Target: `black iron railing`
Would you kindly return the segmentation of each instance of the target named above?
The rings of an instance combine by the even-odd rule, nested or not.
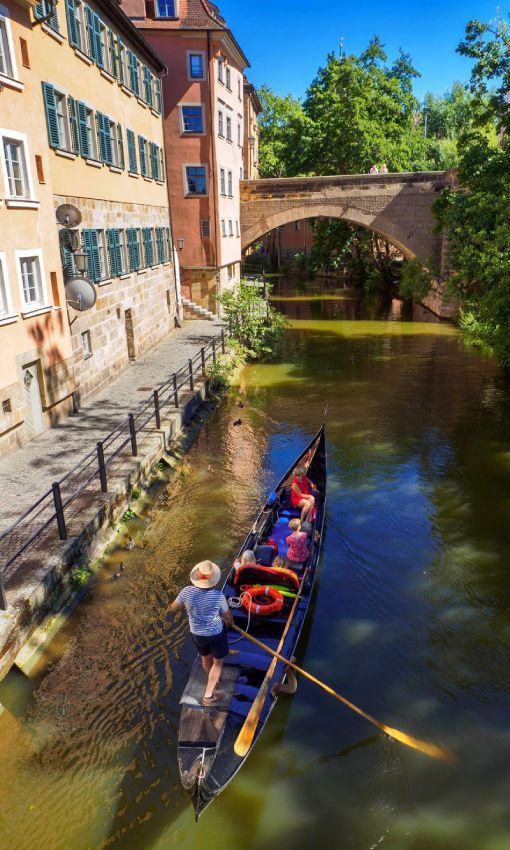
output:
[[[19,568],[20,559],[45,532],[64,541],[68,539],[70,526],[80,524],[80,514],[83,510],[83,503],[77,504],[77,498],[88,494],[91,502],[106,496],[109,490],[109,474],[113,464],[122,453],[135,457],[138,455],[138,439],[140,435],[161,430],[161,417],[180,407],[180,393],[184,388],[194,391],[196,378],[204,375],[208,360],[215,361],[219,351],[225,354],[225,345],[228,331],[222,330],[221,334],[212,340],[164,383],[153,390],[150,396],[129,414],[127,418],[109,433],[70,470],[58,480],[6,530],[0,536],[0,608],[6,610],[8,606],[5,583]]]

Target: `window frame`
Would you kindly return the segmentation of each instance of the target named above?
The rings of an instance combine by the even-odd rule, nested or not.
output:
[[[20,302],[22,306],[22,315],[34,313],[40,310],[48,309],[52,306],[48,301],[48,296],[45,283],[44,270],[43,253],[42,248],[34,248],[30,249],[18,250],[14,252],[19,286]],[[24,293],[23,278],[21,260],[33,259],[37,261],[39,276],[39,292],[40,298],[35,302],[26,302]]]
[[[93,351],[91,341],[91,333],[90,328],[80,333],[83,356],[83,360],[89,360],[93,355]],[[87,340],[87,344],[85,346],[84,341]]]
[[[220,167],[220,194],[222,197],[226,197],[226,171],[224,167]]]
[[[226,116],[226,135],[225,137],[228,142],[232,142],[232,116],[227,113]]]
[[[224,138],[224,115],[223,111],[219,106],[218,109],[218,136],[222,138]]]
[[[225,85],[228,91],[232,93],[232,74],[230,65],[227,64],[225,67]]]
[[[161,0],[165,3],[173,2],[173,15],[163,15],[159,14],[159,0],[155,0],[154,5],[154,16],[156,20],[163,19],[170,20],[174,20],[178,18],[177,9],[178,0]]]
[[[184,194],[186,198],[199,198],[208,197],[209,193],[209,181],[208,166],[203,163],[183,163]],[[189,188],[189,180],[188,169],[203,169],[204,174],[205,190],[204,192],[191,192]]]
[[[12,300],[12,296],[10,284],[9,275],[7,264],[7,256],[5,252],[0,252],[0,325],[5,322],[17,316],[17,314],[14,310]],[[5,305],[5,310],[2,309],[2,301]]]
[[[19,132],[5,128],[0,128],[0,155],[2,175],[4,187],[4,191],[3,195],[7,202],[16,203],[38,203],[35,195],[34,186],[30,164],[30,153],[27,135]],[[11,140],[21,145],[23,152],[24,166],[26,181],[27,194],[22,196],[11,194],[4,143],[6,139]]]
[[[227,233],[226,232],[226,221],[225,219],[221,219],[221,233],[222,237],[226,237]]]
[[[0,81],[9,83],[11,81],[17,82],[21,85],[24,85],[19,81],[17,64],[11,25],[11,17],[8,8],[0,4],[0,21],[3,25],[5,34],[4,47],[11,73],[8,73],[0,71]]]
[[[204,108],[204,103],[192,103],[184,102],[186,103],[179,103],[181,130],[181,135],[189,136],[205,135]],[[184,112],[187,109],[200,110],[200,124],[201,128],[200,130],[192,129],[190,130],[186,129],[186,124]]]
[[[206,56],[205,51],[200,51],[186,50],[188,81],[195,82],[200,81],[204,81],[207,79],[206,74],[206,63],[205,58]],[[192,72],[192,57],[200,57],[201,61],[202,72],[201,76],[193,75]]]
[[[233,198],[233,174],[232,170],[229,169],[227,172],[227,193],[229,198]]]
[[[217,59],[217,80],[224,86],[224,75],[225,61],[224,57],[220,56]]]
[[[229,234],[228,232],[229,237],[233,237],[234,235],[233,225],[233,221],[234,220],[230,219],[228,221],[228,228]]]

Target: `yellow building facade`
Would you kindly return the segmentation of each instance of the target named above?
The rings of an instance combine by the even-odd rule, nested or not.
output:
[[[179,311],[178,282],[175,277],[164,156],[163,129],[161,113],[161,77],[167,72],[162,62],[113,0],[62,0],[55,5],[48,0],[29,9],[11,3],[8,23],[19,82],[9,93],[9,114],[3,108],[6,86],[0,96],[0,126],[26,137],[26,159],[29,164],[35,205],[11,209],[6,199],[1,210],[0,251],[6,254],[11,298],[18,297],[11,283],[23,258],[18,253],[33,248],[21,215],[37,233],[44,302],[52,292],[53,301],[41,305],[41,315],[25,316],[20,308],[17,320],[0,325],[0,349],[9,351],[0,368],[0,390],[20,384],[20,369],[10,362],[20,355],[26,360],[24,336],[34,334],[28,323],[46,323],[38,376],[44,428],[51,423],[46,414],[46,365],[51,351],[54,384],[69,408],[71,392],[75,403],[108,384],[117,373],[170,332]],[[79,274],[77,260],[79,252],[86,254],[85,274],[95,287],[97,299],[91,310],[79,312],[65,300],[65,284]],[[57,224],[54,211],[64,203],[77,208],[81,220],[72,237]],[[16,407],[21,426],[17,441],[22,443],[35,434],[26,427],[26,404]],[[19,62],[28,48],[30,69]],[[58,347],[50,333],[60,333]],[[10,170],[8,151],[2,155]],[[3,334],[11,333],[12,345]]]

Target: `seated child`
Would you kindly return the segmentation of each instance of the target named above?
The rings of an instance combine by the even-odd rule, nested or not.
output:
[[[272,566],[273,569],[286,569],[286,563],[285,559],[281,556],[277,555],[274,560],[271,566]]]
[[[241,566],[245,566],[247,564],[255,564],[256,560],[254,552],[250,550],[245,550],[242,554],[240,559],[236,559],[233,566],[235,570],[239,569]]]
[[[287,555],[287,561],[291,564],[301,564],[305,562],[309,555],[307,540],[307,536],[305,532],[301,531],[301,521],[296,518],[289,521],[289,527],[293,532],[285,539],[288,546]]]

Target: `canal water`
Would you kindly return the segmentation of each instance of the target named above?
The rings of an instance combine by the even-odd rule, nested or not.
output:
[[[293,288],[276,286],[275,303],[290,317],[282,361],[245,369],[240,389],[210,417],[182,464],[175,484],[156,488],[151,509],[130,524],[135,550],[115,550],[80,608],[48,647],[30,678],[13,671],[0,687],[0,847],[15,850],[169,850],[203,850],[330,847],[345,850],[507,850],[510,846],[510,533],[510,388],[491,357],[466,348],[457,331],[419,308],[407,315],[400,302],[363,304],[357,297],[317,285]],[[449,767],[393,742],[306,681],[300,681],[296,697],[281,698],[261,741],[234,782],[195,826],[192,808],[179,783],[176,761],[178,703],[193,657],[185,621],[168,613],[169,605],[196,561],[208,557],[227,565],[270,488],[320,425],[326,404],[329,469],[327,528],[314,606],[298,652],[300,663],[371,714],[394,727],[453,749],[459,764]],[[122,559],[126,570],[121,580],[112,578]]]

